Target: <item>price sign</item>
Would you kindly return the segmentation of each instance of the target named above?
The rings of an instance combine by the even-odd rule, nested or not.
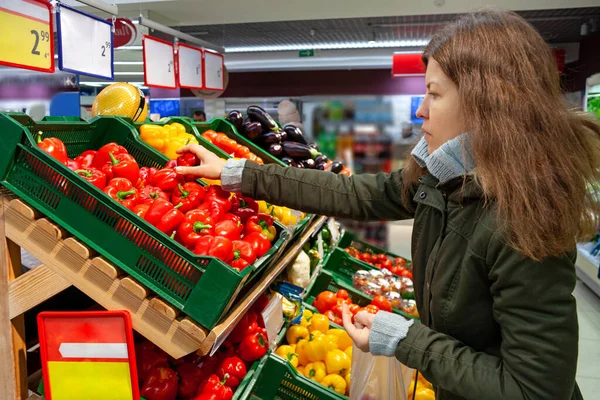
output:
[[[0,64],[14,67],[46,72],[54,72],[54,38],[51,11],[51,6],[48,2],[40,0],[0,0]]]
[[[176,81],[174,47],[171,43],[144,34],[143,39],[144,77],[146,86],[173,89],[177,87]]]
[[[262,312],[262,316],[266,331],[267,331],[268,340],[271,348],[275,347],[277,343],[276,340],[279,333],[284,324],[283,312],[282,295],[277,292],[271,299],[265,308]]]
[[[203,68],[203,50],[195,47],[180,43],[178,51],[178,69],[179,87],[195,89],[204,89]]]
[[[224,90],[224,59],[223,55],[211,51],[205,50],[204,55],[204,74],[205,88],[211,90]]]
[[[65,71],[107,79],[114,79],[113,57],[113,43],[112,24],[104,20],[58,3],[57,13],[56,17],[57,21],[59,68]]]

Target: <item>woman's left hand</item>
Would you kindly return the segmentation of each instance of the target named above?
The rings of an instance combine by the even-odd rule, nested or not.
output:
[[[363,311],[357,313],[354,317],[354,325],[352,322],[352,315],[347,304],[343,304],[343,311],[342,313],[343,325],[348,334],[359,349],[364,352],[369,352],[369,339],[370,331],[376,315]]]

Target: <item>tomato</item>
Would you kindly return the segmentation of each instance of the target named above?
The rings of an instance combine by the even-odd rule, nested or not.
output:
[[[406,260],[400,257],[398,257],[394,259],[394,264],[404,265],[406,264]]]
[[[342,304],[337,304],[337,305],[331,308],[331,311],[337,316],[341,318],[342,316]]]
[[[313,305],[320,313],[324,313],[330,309],[337,304],[337,297],[333,292],[329,291],[324,291],[317,296],[314,301]]]
[[[349,295],[347,291],[343,289],[341,289],[337,291],[336,296],[338,298],[344,299],[348,299],[349,297]]]
[[[371,254],[369,253],[361,253],[360,256],[360,260],[370,263],[372,259]]]
[[[391,302],[386,298],[383,296],[377,296],[372,300],[371,305],[378,307],[381,310],[391,312],[392,310]]]
[[[386,258],[385,260],[381,262],[381,267],[389,270],[393,266],[392,261]]]
[[[412,280],[413,278],[412,272],[406,269],[404,269],[400,274],[401,277],[406,277]]]
[[[324,313],[324,314],[330,321],[339,325],[342,325],[343,322],[342,321],[332,310],[329,310]]]
[[[337,302],[336,304],[341,306],[341,305],[345,303],[346,304],[350,305],[352,304],[352,300],[348,298],[344,299],[340,298],[337,298]]]
[[[377,305],[370,304],[363,309],[369,313],[374,314],[375,314],[380,311],[379,307],[375,306]]]
[[[359,305],[355,304],[351,304],[350,306],[349,304],[349,309],[353,316],[362,308]]]

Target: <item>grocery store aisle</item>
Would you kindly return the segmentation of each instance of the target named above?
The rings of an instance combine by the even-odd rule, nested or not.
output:
[[[577,301],[577,305],[579,324],[579,352],[577,376],[577,380],[585,400],[597,398],[600,391],[600,299],[582,282],[578,280],[575,290],[573,294]],[[410,258],[410,244],[412,229],[411,221],[402,221],[388,224],[388,241],[389,251],[405,257]]]

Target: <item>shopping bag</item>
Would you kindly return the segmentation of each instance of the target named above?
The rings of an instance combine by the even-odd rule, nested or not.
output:
[[[352,376],[349,399],[352,400],[386,400],[390,399],[401,400],[409,400],[407,396],[411,379],[414,374],[414,370],[403,365],[395,357],[375,356],[370,353],[363,352],[353,344],[352,361]]]

